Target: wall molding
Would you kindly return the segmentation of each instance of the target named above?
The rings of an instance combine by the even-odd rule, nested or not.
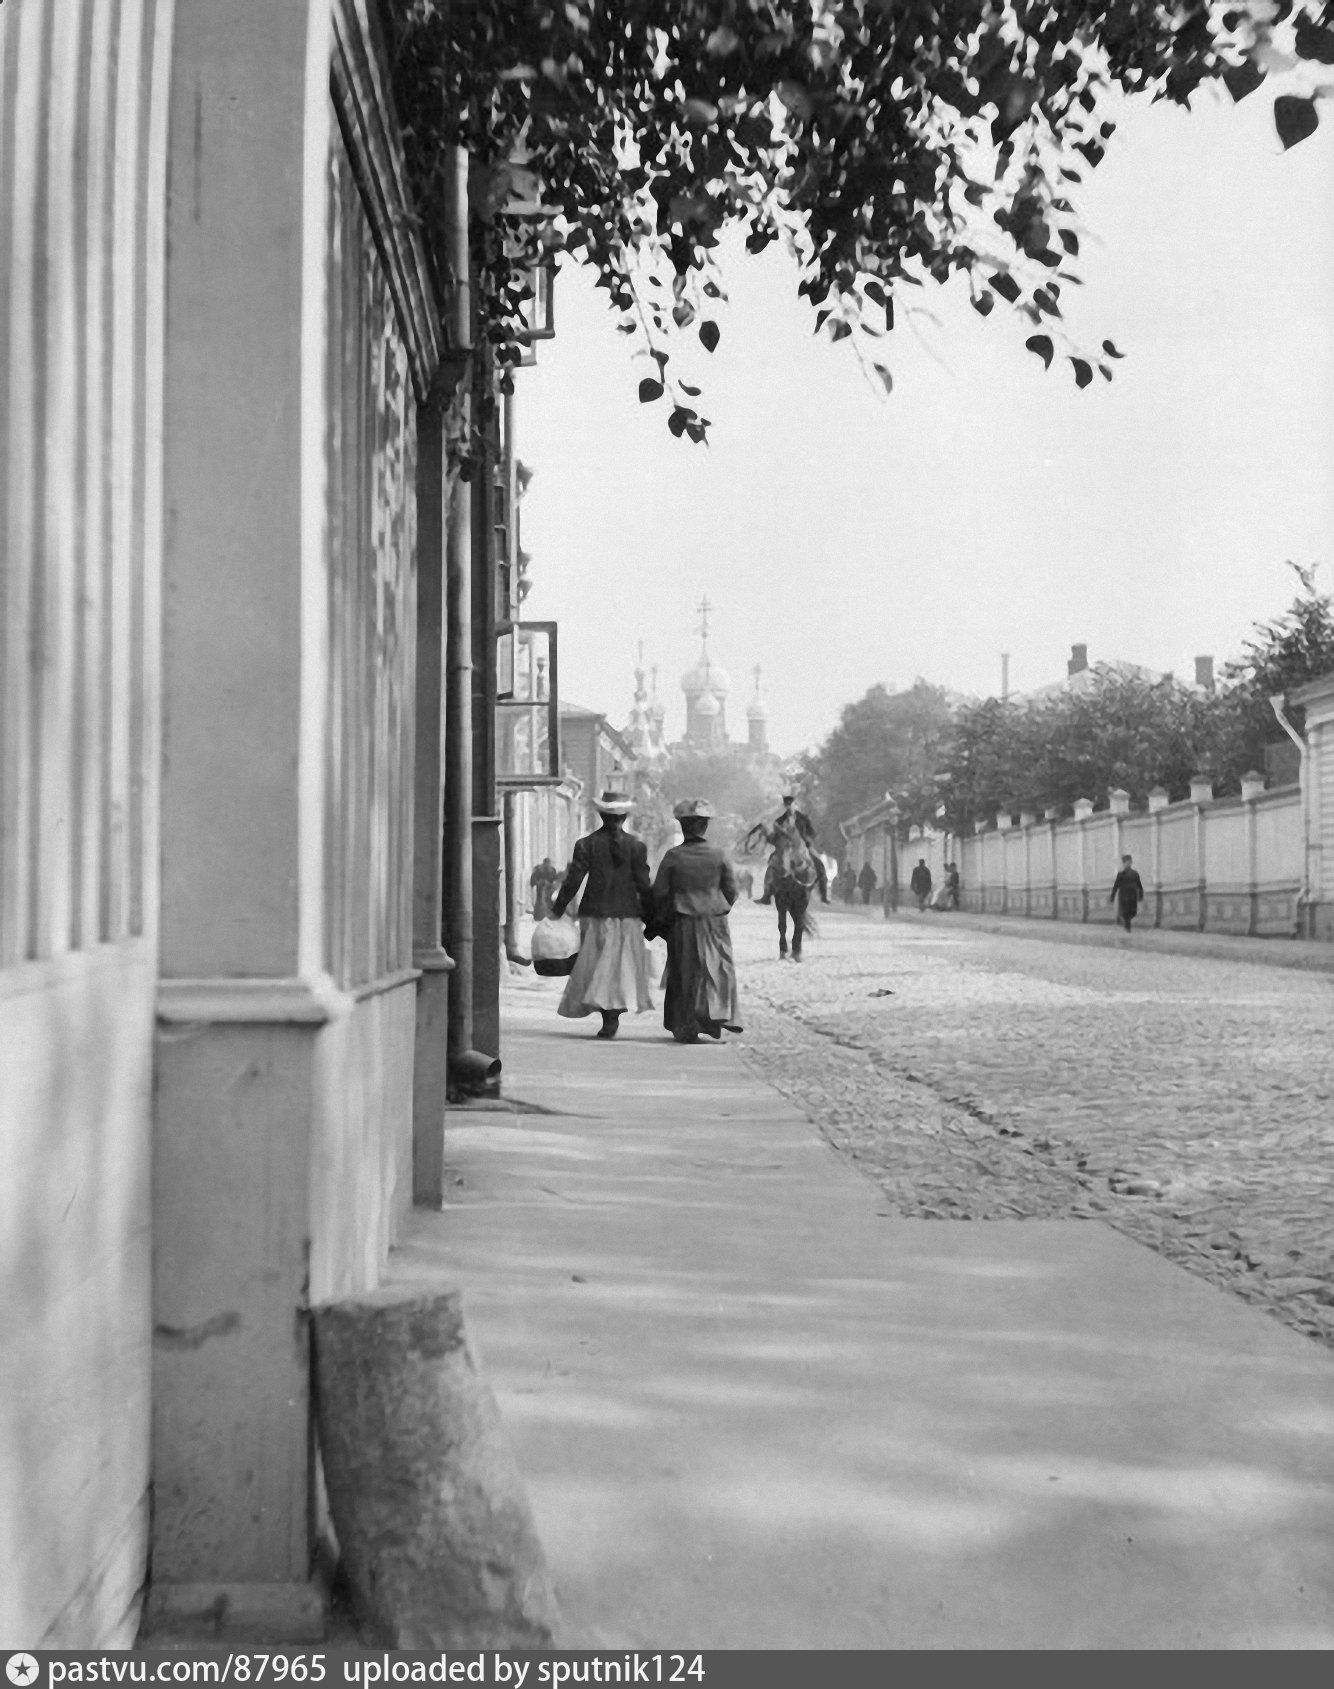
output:
[[[332,0],[333,44],[330,90],[339,127],[384,267],[402,330],[419,403],[427,400],[445,348],[429,262],[420,233],[420,221],[409,191],[400,134],[384,64],[381,33],[367,0]]]

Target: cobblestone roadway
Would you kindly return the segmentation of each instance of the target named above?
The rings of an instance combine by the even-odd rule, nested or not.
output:
[[[801,967],[777,962],[772,910],[741,908],[733,916],[747,1030],[737,1047],[777,1088],[804,1108],[832,1143],[876,1179],[896,1213],[961,1220],[1020,1216],[1101,1218],[1184,1266],[1269,1308],[1289,1324],[1334,1345],[1334,977],[1203,958],[1136,952],[1134,938],[1106,946],[1075,946],[973,931],[941,914],[888,921],[825,910]]]

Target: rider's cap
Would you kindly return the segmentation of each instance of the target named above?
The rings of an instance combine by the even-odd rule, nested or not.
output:
[[[791,792],[782,794],[782,803],[791,803],[796,801],[796,794]]]
[[[704,799],[689,799],[680,801],[674,806],[673,814],[676,819],[695,818],[708,819],[715,815],[714,808]]]

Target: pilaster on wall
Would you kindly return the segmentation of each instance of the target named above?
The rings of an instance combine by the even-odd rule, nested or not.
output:
[[[1307,899],[1302,928],[1308,937],[1334,941],[1334,674],[1327,675],[1292,693],[1292,702],[1306,710],[1306,748],[1303,760],[1303,800],[1306,855],[1305,868]]]
[[[305,1314],[308,1301],[373,1285],[412,1183],[413,1052],[420,922],[413,901],[416,674],[416,413],[439,359],[439,333],[403,179],[371,15],[363,0],[178,0],[172,80],[167,294],[162,959],[154,1168],[155,1262],[154,1591],[159,1611],[179,1610],[172,1594],[227,1586],[291,1592],[293,1614],[307,1616],[313,1482]]]

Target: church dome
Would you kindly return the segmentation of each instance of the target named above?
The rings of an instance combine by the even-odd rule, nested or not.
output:
[[[698,664],[686,671],[681,678],[682,690],[688,694],[708,692],[725,697],[731,690],[731,678],[724,669],[713,663],[705,651]]]
[[[721,707],[717,699],[711,691],[704,691],[695,704],[695,713],[700,716],[713,717],[719,715]]]

